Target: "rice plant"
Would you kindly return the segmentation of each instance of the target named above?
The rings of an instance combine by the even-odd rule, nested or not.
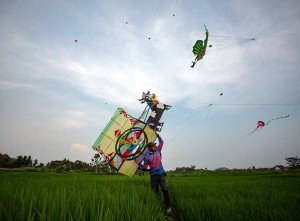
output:
[[[178,219],[186,221],[191,220],[245,220],[253,221],[254,220],[297,220],[300,216],[300,174],[296,175],[263,175],[241,176],[234,176],[230,175],[226,176],[214,176],[214,175],[198,177],[170,177],[171,190]]]
[[[93,174],[66,174],[32,173],[23,173],[0,173],[0,196],[1,200],[0,205],[0,220],[19,220],[91,220],[95,221],[116,220],[134,220],[138,221],[143,220],[164,220],[165,216],[161,208],[161,202],[150,190],[148,179],[136,177],[135,179],[121,176],[101,176]]]
[[[19,221],[26,220],[97,220],[105,221],[122,220],[136,221],[143,220],[179,220],[183,221],[220,220],[297,220],[300,215],[300,174],[256,174],[252,175],[238,174],[211,174],[200,176],[188,176],[168,177],[169,187],[173,201],[172,207],[173,215],[165,216],[161,197],[156,196],[150,189],[149,176],[129,178],[122,176],[102,176],[86,173],[59,174],[53,173],[0,172],[0,220],[15,220]]]

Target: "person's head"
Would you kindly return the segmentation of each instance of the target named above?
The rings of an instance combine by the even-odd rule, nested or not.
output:
[[[155,152],[157,147],[156,148],[156,143],[152,142],[149,142],[146,146],[150,152]]]

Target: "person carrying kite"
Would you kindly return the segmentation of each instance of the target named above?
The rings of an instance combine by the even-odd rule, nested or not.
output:
[[[149,151],[146,155],[144,159],[144,164],[142,165],[141,166],[143,170],[147,170],[148,166],[150,167],[150,175],[151,187],[153,191],[157,194],[159,193],[159,185],[161,189],[164,197],[164,201],[166,205],[167,211],[169,213],[171,213],[171,205],[169,193],[167,186],[166,178],[166,174],[162,164],[162,158],[161,151],[164,143],[162,139],[159,134],[157,134],[157,138],[158,138],[159,143],[157,146],[155,142],[150,142],[145,146],[147,147]]]
[[[193,68],[197,62],[197,61],[201,60],[204,56],[205,55],[207,46],[209,33],[205,25],[206,33],[206,40],[205,38],[204,42],[201,40],[197,40],[194,46],[193,47],[193,52],[195,56],[196,56],[195,61],[192,61],[192,65],[191,68]]]

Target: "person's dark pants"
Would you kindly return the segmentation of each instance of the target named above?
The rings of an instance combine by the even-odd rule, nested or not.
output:
[[[152,175],[150,176],[151,182],[151,187],[155,193],[159,194],[159,185],[163,193],[164,199],[166,206],[166,207],[170,207],[171,205],[169,193],[167,186],[167,184],[165,174],[161,174],[157,175]]]

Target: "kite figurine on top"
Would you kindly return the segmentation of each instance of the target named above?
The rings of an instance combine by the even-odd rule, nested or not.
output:
[[[204,26],[206,30],[206,39],[204,41],[200,40],[197,40],[194,46],[193,45],[193,49],[192,51],[196,57],[194,62],[193,60],[192,63],[191,69],[192,68],[194,68],[195,64],[204,57],[204,54],[205,56],[207,46],[209,33],[205,25]],[[212,45],[209,45],[209,47],[212,47]]]
[[[138,100],[142,102],[140,103],[144,103],[146,102],[148,106],[149,109],[145,108],[141,117],[145,119],[147,117],[144,115],[147,115],[150,108],[151,112],[150,115],[147,120],[146,123],[153,129],[157,131],[160,131],[164,123],[162,122],[160,122],[160,120],[165,110],[168,110],[172,107],[169,105],[167,105],[158,101],[157,98],[157,97],[153,92],[151,95],[149,90],[147,93],[144,93],[143,91],[142,98]]]

